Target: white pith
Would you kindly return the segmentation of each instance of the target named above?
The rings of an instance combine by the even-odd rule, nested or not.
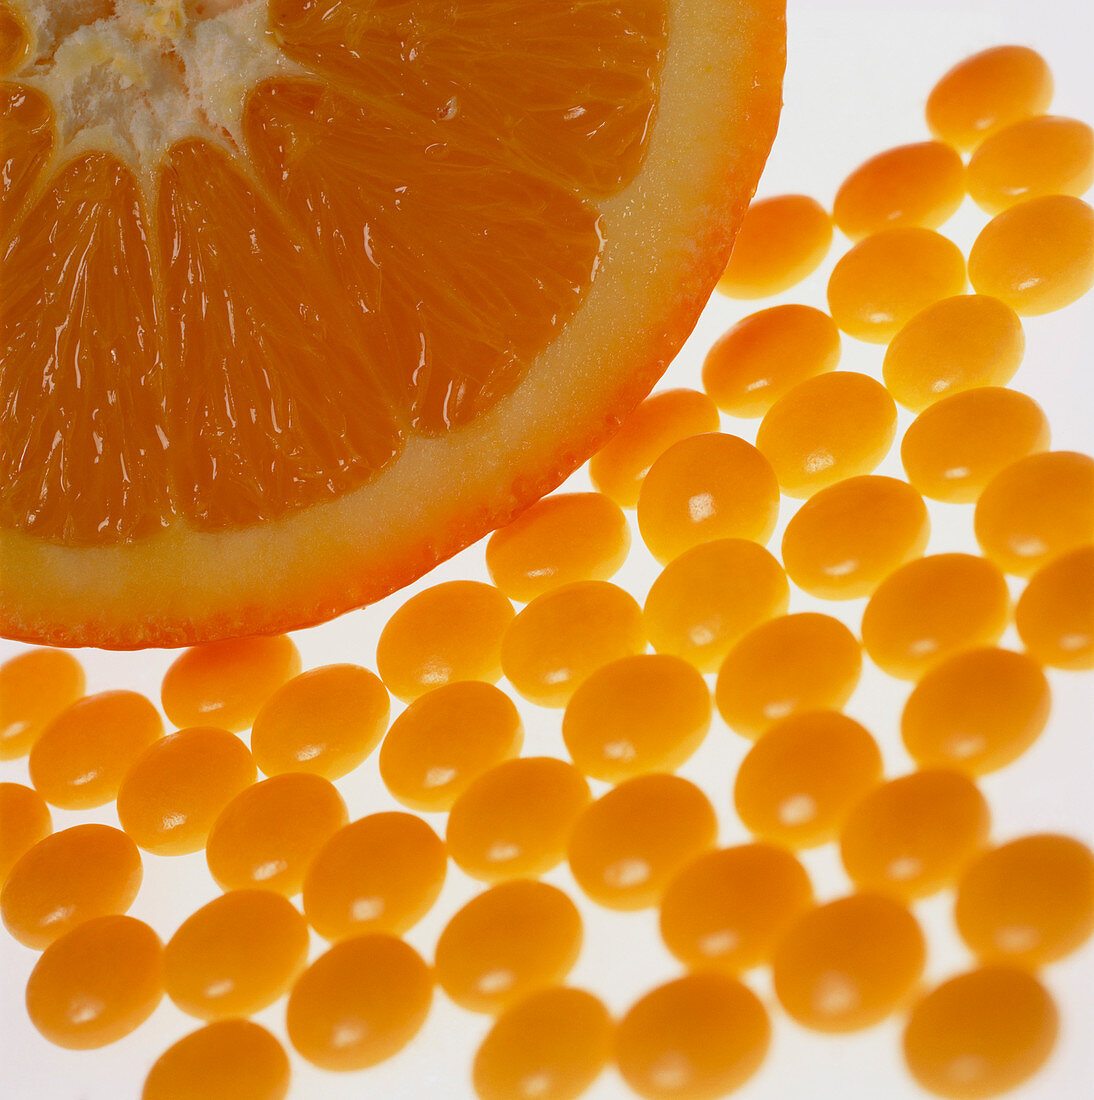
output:
[[[59,163],[93,150],[107,150],[127,162],[141,178],[149,179],[169,146],[186,138],[206,138],[242,147],[242,113],[247,90],[268,77],[299,71],[282,53],[268,28],[268,0],[15,0],[15,7],[31,34],[30,60],[16,78],[48,95],[56,112]]]

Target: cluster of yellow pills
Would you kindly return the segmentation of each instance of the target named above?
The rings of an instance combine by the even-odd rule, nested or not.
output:
[[[1053,88],[1045,61],[1026,47],[998,47],[964,61],[938,82],[926,105],[932,139],[885,150],[849,174],[829,211],[804,194],[754,202],[719,287],[729,298],[755,300],[790,289],[821,265],[838,229],[851,243],[828,278],[827,309],[779,303],[741,319],[710,348],[699,389],[668,389],[645,400],[588,466],[594,492],[563,492],[540,501],[485,543],[487,582],[448,580],[408,598],[379,633],[375,670],[344,662],[308,669],[288,636],[236,639],[185,651],[165,672],[159,706],[131,690],[88,694],[81,664],[63,651],[29,650],[0,666],[0,760],[25,759],[30,783],[0,782],[0,918],[16,941],[42,953],[26,984],[27,1014],[42,1036],[69,1049],[99,1048],[136,1030],[165,997],[201,1023],[150,1065],[143,1100],[280,1100],[290,1092],[291,1062],[276,1035],[246,1018],[283,999],[290,1048],[322,1070],[357,1071],[394,1056],[416,1037],[436,995],[491,1019],[470,1073],[480,1100],[574,1100],[612,1063],[635,1094],[657,1100],[711,1100],[741,1086],[763,1063],[777,1021],[740,975],[769,966],[779,1010],[814,1032],[855,1032],[904,1011],[903,1058],[917,1082],[943,1098],[990,1097],[1020,1084],[1049,1058],[1058,1028],[1055,1004],[1033,970],[1070,954],[1094,933],[1094,856],[1079,840],[1048,833],[996,843],[978,777],[1011,764],[1039,738],[1050,716],[1049,669],[1094,669],[1094,458],[1052,449],[1048,419],[1035,401],[1007,387],[1025,355],[1022,319],[1071,303],[1094,284],[1094,214],[1080,196],[1094,183],[1094,139],[1085,123],[1046,114]],[[685,972],[638,997],[617,1019],[595,994],[566,985],[585,939],[581,907],[545,875],[564,864],[587,904],[613,911],[654,910],[663,943]],[[217,895],[164,936],[128,914],[142,885],[142,851],[161,857],[203,852]],[[845,712],[866,661],[908,685],[898,731],[916,771],[887,776],[878,737]],[[928,946],[913,904],[953,886],[955,928],[976,964],[924,993]],[[712,726],[743,745],[739,769],[714,795],[675,773],[698,751]],[[478,892],[449,917],[428,960],[402,938],[435,908],[450,874],[464,874]],[[966,505],[980,554],[931,552],[927,500]],[[371,759],[398,809],[352,815],[338,783]],[[818,900],[802,853],[833,844],[847,878],[843,896]],[[966,257],[940,231],[969,194],[991,218]],[[535,750],[507,688],[554,721],[568,760]],[[642,601],[617,580],[636,528],[658,569]],[[843,337],[886,346],[876,376],[839,368]],[[857,633],[837,617],[792,606],[792,591],[820,601],[865,601]],[[111,804],[121,825],[54,823],[54,814]],[[899,407],[915,415],[899,444],[906,480],[876,473],[898,438]],[[752,841],[719,848],[719,819],[731,806]],[[721,415],[759,421],[754,443],[724,431]],[[1003,646],[1013,620],[1022,649]],[[784,518],[778,553],[766,547]]]

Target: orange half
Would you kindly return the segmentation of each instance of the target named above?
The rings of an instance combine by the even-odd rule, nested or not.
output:
[[[686,337],[719,275],[774,136],[781,99],[784,29],[782,0],[307,0],[7,0],[0,16],[0,633],[32,642],[113,647],[172,645],[306,626],[389,594],[481,536],[558,484],[602,442],[654,383]]]

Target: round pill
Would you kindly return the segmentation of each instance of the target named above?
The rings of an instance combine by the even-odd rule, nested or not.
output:
[[[1094,668],[1094,546],[1085,546],[1063,554],[1052,560],[1031,577],[1016,606],[1015,622],[1024,646],[1033,658],[1051,667],[1074,670]]]
[[[85,688],[85,676],[82,666],[71,654],[57,649],[35,648],[21,653],[0,665],[0,760],[16,759],[27,754],[48,723],[58,714],[83,696]]]

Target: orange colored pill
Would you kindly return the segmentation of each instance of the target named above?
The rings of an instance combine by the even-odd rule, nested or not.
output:
[[[850,811],[840,832],[840,850],[844,868],[860,890],[875,890],[909,901],[931,894],[951,883],[986,842],[990,826],[990,814],[986,800],[966,774],[945,769],[918,771],[890,781],[867,793]]]
[[[56,716],[42,732],[30,751],[29,766],[31,782],[48,802],[64,809],[83,809],[102,805],[115,798],[124,776],[139,755],[163,735],[163,722],[153,704],[142,695],[131,691],[107,691],[80,699]]]
[[[1016,606],[1015,621],[1022,642],[1032,657],[1049,666],[1062,669],[1088,669],[1094,667],[1094,547],[1088,546],[1065,553],[1052,560],[1031,577]]]
[[[767,459],[754,447],[739,437],[718,432],[686,439],[672,446],[653,464],[643,484],[637,507],[638,524],[644,541],[653,555],[664,564],[695,545],[721,538],[745,538],[765,544],[774,530],[779,510],[779,485]]]
[[[718,827],[714,809],[704,793],[691,782],[673,775],[656,773],[632,778],[611,789],[583,811],[573,827],[568,850],[570,868],[579,885],[592,899],[605,907],[622,910],[639,909],[657,904],[673,874],[689,860],[713,845]]]
[[[965,195],[965,171],[960,155],[949,145],[935,141],[898,146],[879,153],[862,164],[844,180],[836,194],[833,206],[833,221],[853,242],[893,226],[915,226],[937,229],[957,211]]]
[[[1014,760],[1036,741],[1048,720],[1051,700],[1048,682],[1038,663],[1027,655],[993,647],[980,647],[957,653],[928,670],[908,697],[900,721],[905,748],[921,767],[950,767],[976,775],[999,769]]]
[[[0,760],[16,759],[27,754],[48,723],[63,710],[83,696],[85,689],[85,675],[82,667],[72,655],[61,650],[38,648],[21,653],[0,665]]]
[[[242,1019],[228,1019],[213,1022],[185,1036],[165,1051],[152,1066],[143,1088],[140,1100],[283,1100],[288,1095],[291,1073],[288,1058],[277,1039],[257,1023]]]
[[[667,948],[684,964],[697,968],[713,967],[732,974],[768,961],[778,939],[794,919],[813,904],[813,891],[808,874],[795,857],[784,849],[768,843],[756,843],[702,853],[679,870],[669,883],[661,902],[660,931]]]
[[[895,335],[886,351],[883,366],[883,377],[887,389],[900,404],[915,411],[919,411],[952,394],[984,386],[1005,386],[1015,374],[1023,358],[1025,341],[1021,322],[1014,310],[999,299],[970,293],[942,299],[918,313]]]
[[[817,201],[806,195],[788,194],[753,201],[739,228],[728,264],[718,283],[718,289],[730,298],[751,299],[771,296],[794,286],[817,268],[827,253],[832,241],[831,217]]]
[[[782,542],[782,555],[788,576],[799,588],[812,595],[829,600],[852,599],[869,595],[888,574],[904,563],[921,555],[927,544],[931,527],[925,504],[916,489],[897,479],[877,476],[861,476],[836,483],[812,496],[789,521]]]
[[[809,612],[773,618],[744,635],[729,651],[719,670],[714,697],[721,717],[737,733],[755,739],[773,723],[792,714],[819,709],[838,710],[849,700],[858,682],[862,665],[861,646],[845,625],[833,617]]]
[[[1024,837],[984,852],[967,867],[959,882],[954,913],[958,930],[969,947],[983,959],[1033,967],[1056,961],[1080,947],[1094,933],[1094,856],[1086,845],[1070,837],[1048,833]]]
[[[790,590],[782,566],[766,549],[746,539],[724,539],[697,545],[668,563],[649,589],[643,611],[645,628],[656,652],[674,655],[693,663],[702,673],[716,670],[733,644],[753,627],[787,611]]]
[[[1006,572],[1026,577],[1061,554],[1094,541],[1094,458],[1074,451],[1049,451],[1021,458],[998,472],[981,491],[974,515],[974,529],[982,551]]]
[[[546,591],[574,581],[608,579],[616,573],[626,558],[630,543],[630,528],[619,506],[603,493],[566,493],[542,498],[507,525],[492,534],[486,545],[486,564],[495,585],[511,599],[525,603]]]
[[[968,167],[968,190],[975,202],[988,213],[994,214],[1026,199],[1053,194],[1081,196],[1094,184],[1094,132],[1089,125],[1074,119],[1047,115],[1020,121],[998,131],[981,144],[970,159]]]
[[[954,977],[931,990],[913,1006],[904,1033],[903,1048],[906,1064],[918,1084],[934,1094],[952,1100],[979,1100],[1006,1092],[1023,1083],[1041,1068],[1053,1050],[1058,1032],[1058,1015],[1054,1002],[1036,978],[1023,969],[1007,966],[985,966]]]
[[[825,312],[806,305],[784,304],[758,311],[741,320],[715,341],[705,358],[702,370],[703,386],[721,410],[733,416],[746,418],[762,416],[781,396],[806,379],[835,369],[840,359],[841,343],[838,327]]]
[[[997,297],[1023,316],[1036,316],[1064,308],[1085,294],[1094,284],[1094,210],[1081,199],[1068,195],[1048,195],[1025,200],[996,215],[982,230],[970,249],[968,263],[969,279],[977,293]]]
[[[84,824],[53,833],[28,850],[13,866],[0,894],[0,914],[9,933],[22,944],[40,950],[81,923],[101,916],[125,913],[136,898],[143,875],[140,852],[123,832],[102,824]]]
[[[293,1046],[306,1060],[323,1069],[344,1072],[363,1069],[392,1057],[412,1040],[424,1023],[432,1001],[433,985],[431,972],[419,955],[400,939],[385,933],[371,933],[340,941],[313,962],[296,981],[288,1000],[285,1024]]]
[[[260,887],[290,896],[299,892],[310,861],[333,833],[348,822],[347,806],[331,782],[309,773],[285,773],[247,788],[226,805],[210,829],[206,849],[207,864],[215,880],[225,890]]]
[[[681,658],[662,654],[643,654],[622,658],[597,670],[579,687],[567,705],[562,724],[563,737],[574,764],[588,776],[614,782],[648,771],[673,771],[701,745],[711,722],[712,704],[709,689],[698,671]]]
[[[523,728],[519,712],[507,695],[495,686],[476,681],[464,681],[446,685],[419,698],[396,718],[383,742],[379,755],[379,771],[388,790],[399,802],[413,809],[431,811],[446,810],[477,775],[519,752],[523,741]]]
[[[730,976],[712,972],[696,972],[657,987],[638,1000],[619,1021],[615,1039],[615,1061],[629,1088],[648,1100],[715,1100],[744,1084],[761,1066],[770,1042],[770,1022],[762,1003],[749,988]]]
[[[549,591],[525,606],[508,629],[502,643],[502,665],[508,681],[525,698],[544,707],[564,707],[579,685],[600,667],[622,657],[642,652],[647,648],[641,609],[629,592],[607,581],[582,581]]]
[[[279,1000],[306,964],[309,944],[307,925],[303,917],[284,896],[266,890],[246,889],[229,892],[214,899],[187,918],[165,945],[163,960],[164,985],[169,997],[183,1011],[203,1019],[250,1015]]]
[[[934,555],[907,563],[891,574],[878,586],[864,611],[861,630],[864,648],[875,664],[894,677],[915,680],[937,662],[961,650],[993,644],[1001,637],[1009,618],[1010,600],[1006,582],[999,568],[986,559],[972,555],[952,553]]]
[[[514,611],[508,599],[492,585],[474,581],[455,580],[438,584],[411,597],[392,615],[382,632],[377,645],[377,669],[389,691],[398,698],[408,702],[433,689],[455,681],[474,680],[495,683],[501,676],[501,638],[514,617]]]
[[[55,1045],[74,1050],[94,1049],[112,1043],[131,1033],[153,1013],[163,996],[161,941],[149,926],[127,915],[99,916],[75,927],[46,948],[27,981],[26,1002],[28,1017],[39,1032]]]
[[[939,300],[963,293],[966,283],[965,260],[957,246],[933,230],[917,227],[897,227],[874,234],[857,243],[836,264],[829,279],[827,297],[830,315],[841,330],[858,339],[873,343],[886,343],[919,312]]]
[[[589,473],[594,487],[624,508],[635,508],[645,476],[653,462],[673,444],[691,436],[718,431],[720,423],[718,409],[711,397],[696,390],[681,388],[654,393],[636,407],[623,422],[614,436],[589,460]]]
[[[843,479],[872,472],[888,453],[896,433],[896,404],[882,385],[868,376],[850,371],[834,371],[802,382],[779,399],[765,415],[757,433],[756,446],[772,465],[783,494],[802,499]]]
[[[303,908],[310,924],[322,935],[331,940],[374,931],[402,934],[424,917],[438,897],[445,880],[447,865],[445,846],[431,827],[415,815],[399,812],[382,812],[363,817],[332,834],[310,863],[303,882]]]
[[[822,1032],[847,1032],[873,1026],[890,1014],[911,994],[922,973],[926,956],[924,937],[914,916],[898,902],[879,894],[863,893],[848,896],[804,912],[789,928],[776,949],[773,961],[773,976],[776,993],[783,1008],[801,1025]]]
[[[185,854],[203,849],[214,821],[227,804],[255,781],[257,770],[247,746],[235,735],[222,729],[195,727],[175,733],[154,742],[135,762],[123,780],[117,795],[117,811],[122,828],[144,850],[163,856]]]
[[[496,1012],[536,990],[562,982],[577,960],[583,936],[582,920],[574,903],[560,890],[545,883],[520,879],[496,885],[471,900],[448,921],[437,943],[434,966],[437,980],[450,998],[461,1007],[480,1012]]]
[[[751,748],[738,769],[733,792],[735,808],[743,824],[757,837],[793,848],[813,847],[833,839],[856,801],[880,780],[882,764],[880,752],[871,734],[857,722],[837,711],[817,710],[790,716],[774,724]]]
[[[1004,45],[987,49],[962,60],[945,73],[931,90],[926,107],[927,122],[935,137],[962,150],[970,150],[990,134],[1018,120],[1043,113],[1050,104],[1053,92],[1053,79],[1047,64],[1039,54],[1025,46]]]
[[[359,766],[379,743],[387,727],[390,704],[388,693],[380,679],[368,670],[352,664],[337,664],[311,669],[286,682],[266,702],[254,719],[250,743],[256,765],[268,776],[290,771],[308,771],[332,780],[344,776]]]
[[[952,394],[924,410],[905,432],[901,448],[902,460],[909,482],[926,497],[950,503],[972,503],[993,477],[1005,467],[1028,455],[1047,450],[1050,443],[1050,426],[1041,406],[1025,395],[1009,388],[985,387]]]
[[[176,727],[213,726],[236,732],[249,728],[262,705],[283,684],[301,670],[301,659],[294,644],[285,634],[239,638],[213,642],[187,650],[172,663],[164,677],[162,688],[162,704],[167,717]]]
[[[454,862],[469,875],[489,882],[520,876],[538,876],[564,860],[567,844],[576,819],[592,799],[587,781],[574,765],[551,757],[526,757],[502,762],[476,779],[455,801],[449,814],[446,836],[447,849]]]
[[[0,782],[0,887],[11,869],[23,854],[52,832],[52,820],[50,810],[42,797],[32,788],[17,783]]]
[[[472,1073],[474,1088],[480,1100],[504,1100],[533,1096],[538,1100],[575,1100],[592,1084],[607,1063],[611,1053],[612,1021],[602,1002],[583,990],[558,986],[535,992],[500,1014],[476,1053]]]

